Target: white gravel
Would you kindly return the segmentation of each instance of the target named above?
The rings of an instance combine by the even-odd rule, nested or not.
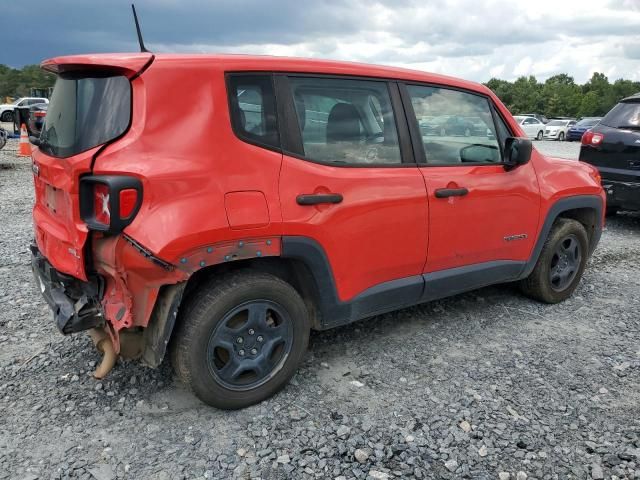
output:
[[[574,297],[558,306],[541,305],[523,297],[510,285],[502,285],[369,319],[331,331],[313,334],[308,354],[297,376],[284,391],[262,404],[237,412],[218,411],[202,405],[176,382],[167,363],[153,371],[132,363],[119,363],[107,379],[99,382],[89,376],[99,358],[86,335],[63,337],[57,333],[47,307],[32,285],[28,248],[32,233],[30,214],[32,191],[29,161],[14,159],[16,141],[0,152],[0,432],[0,479],[58,479],[293,478],[418,478],[531,479],[640,478],[640,295],[640,215],[624,214],[611,221]],[[535,142],[539,149],[565,148],[565,144]]]

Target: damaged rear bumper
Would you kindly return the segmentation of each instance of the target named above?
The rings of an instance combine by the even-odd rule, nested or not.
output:
[[[70,276],[58,272],[40,252],[36,245],[30,245],[32,255],[31,260],[32,268],[37,285],[47,303],[53,311],[54,320],[59,330],[64,334],[70,334],[102,326],[105,322],[99,300],[102,296],[102,286],[99,278],[94,278],[87,282],[82,281]]]

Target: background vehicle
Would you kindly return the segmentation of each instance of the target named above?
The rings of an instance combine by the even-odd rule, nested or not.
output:
[[[576,124],[576,121],[572,120],[550,120],[545,126],[543,137],[545,139],[563,141],[565,140],[568,130]]]
[[[41,136],[32,154],[35,192],[32,262],[35,277],[61,331],[67,334],[88,330],[105,354],[96,376],[105,376],[121,352],[158,367],[168,348],[178,377],[205,403],[223,408],[240,408],[263,400],[285,386],[305,354],[310,329],[324,329],[496,283],[518,282],[524,294],[543,302],[558,303],[573,294],[601,234],[605,198],[595,168],[572,161],[548,158],[537,152],[496,95],[482,85],[423,72],[342,62],[236,55],[201,56],[139,53],[62,57],[44,62],[44,68],[57,74],[73,69],[73,74],[58,76]],[[463,116],[483,121],[492,135],[422,135],[420,123],[431,116]],[[181,96],[166,96],[167,85],[182,85]]]
[[[517,116],[524,116],[536,118],[538,120],[542,123],[546,124],[549,121],[546,116],[545,116],[541,114],[526,113],[522,114],[518,114]]]
[[[584,133],[593,127],[598,124],[602,117],[587,117],[580,119],[577,123],[567,130],[566,141],[580,141]]]
[[[473,135],[476,129],[473,123],[465,118],[457,115],[449,116],[444,123],[439,126],[439,132],[441,136],[451,135],[458,136],[467,136]],[[486,131],[482,133],[486,133]]]
[[[0,121],[7,122],[13,122],[13,110],[17,107],[23,107],[30,106],[36,104],[43,103],[47,103],[50,101],[46,98],[28,97],[18,98],[13,104],[0,104]]]
[[[538,140],[542,140],[544,134],[545,124],[535,118],[531,116],[516,116],[514,117],[522,129],[529,138],[533,138]]]
[[[607,195],[607,214],[613,214],[619,210],[640,210],[640,93],[624,99],[605,115],[600,122],[583,135],[579,159],[597,167],[602,178],[602,183]]]
[[[48,108],[48,103],[39,103],[31,106],[29,109],[27,126],[29,135],[39,137],[43,126]]]

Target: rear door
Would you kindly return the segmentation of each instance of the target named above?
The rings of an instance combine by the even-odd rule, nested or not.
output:
[[[511,135],[506,124],[492,107],[490,99],[476,93],[435,86],[417,85],[405,85],[403,92],[415,143],[419,146],[426,165],[420,168],[426,182],[429,205],[429,248],[424,273],[440,272],[472,265],[490,267],[494,261],[516,272],[529,257],[535,240],[539,214],[539,191],[536,174],[532,163],[507,171],[502,164],[502,152],[505,138]],[[462,136],[448,135],[419,135],[417,126],[421,118],[430,115],[455,115],[481,118],[485,125],[485,135]]]
[[[330,264],[340,301],[349,301],[371,287],[395,280],[411,278],[415,286],[401,301],[408,304],[417,302],[422,290],[422,268],[426,259],[428,210],[424,180],[414,161],[396,83],[381,80],[334,77],[288,75],[277,78],[278,101],[285,104],[280,119],[285,149],[280,179],[280,197],[285,234],[309,237],[322,247]]]
[[[40,139],[40,146],[32,153],[35,190],[35,202],[33,210],[35,237],[39,250],[57,270],[86,280],[84,264],[84,247],[87,236],[87,228],[79,216],[79,176],[91,172],[93,158],[101,146],[119,137],[127,131],[131,120],[132,100],[130,80],[121,73],[110,73],[102,69],[98,71],[90,70],[61,73],[57,79]]]

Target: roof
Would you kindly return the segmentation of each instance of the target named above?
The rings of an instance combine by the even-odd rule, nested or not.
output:
[[[342,61],[288,57],[223,54],[155,54],[155,62],[166,62],[191,66],[195,63],[205,66],[209,64],[227,71],[276,71],[294,73],[315,73],[362,76],[445,85],[486,93],[491,91],[481,84],[443,75],[403,68]],[[130,71],[145,64],[152,56],[148,53],[113,53],[109,54],[92,54],[57,57],[43,61],[41,67],[56,72],[63,70],[65,65],[86,66],[118,67]]]
[[[622,99],[621,102],[640,102],[640,92],[637,93],[632,95],[628,97]]]

